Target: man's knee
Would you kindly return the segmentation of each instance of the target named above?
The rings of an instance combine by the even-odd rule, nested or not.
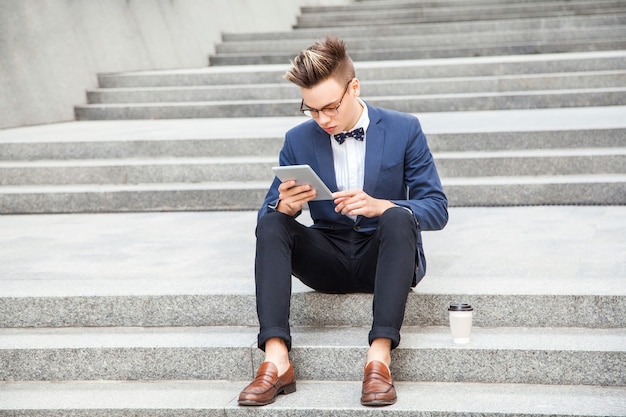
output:
[[[274,235],[277,233],[282,233],[287,230],[289,226],[288,223],[294,219],[289,216],[279,212],[270,212],[261,217],[258,221],[256,229],[256,234],[257,238],[261,238],[270,235]]]
[[[379,221],[378,228],[384,230],[388,229],[395,233],[405,231],[413,235],[417,232],[417,222],[411,211],[402,207],[393,207],[384,212]]]

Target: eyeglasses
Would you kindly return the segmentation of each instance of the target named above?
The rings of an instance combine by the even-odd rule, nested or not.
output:
[[[347,91],[352,80],[350,80],[346,85],[345,89],[340,99],[338,104],[334,107],[328,107],[320,110],[309,108],[304,108],[304,101],[302,100],[300,108],[300,112],[309,117],[315,118],[319,117],[319,113],[321,112],[329,117],[333,117],[337,115],[339,111],[339,107],[341,106],[343,99]]]

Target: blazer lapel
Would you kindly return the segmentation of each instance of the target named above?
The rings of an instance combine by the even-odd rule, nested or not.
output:
[[[320,128],[316,128],[314,140],[319,142],[319,146],[315,146],[315,152],[316,160],[318,163],[317,171],[319,176],[332,192],[337,191],[336,177],[334,167],[332,148],[328,134]]]
[[[383,156],[383,151],[385,139],[385,132],[381,125],[381,117],[377,109],[368,105],[368,114],[370,121],[367,131],[366,136],[365,172],[363,190],[369,195],[374,196],[377,183],[382,164]]]

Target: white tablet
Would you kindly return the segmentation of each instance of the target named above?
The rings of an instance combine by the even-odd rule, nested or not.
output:
[[[296,185],[303,185],[307,184],[317,191],[317,194],[315,200],[329,200],[333,199],[331,192],[309,165],[290,165],[288,166],[277,166],[272,168],[275,174],[282,182],[290,180],[296,180]]]

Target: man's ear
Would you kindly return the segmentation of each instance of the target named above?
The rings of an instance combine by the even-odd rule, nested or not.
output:
[[[360,93],[360,84],[358,79],[356,78],[354,78],[350,87],[350,88],[354,93],[354,97],[358,97]]]

